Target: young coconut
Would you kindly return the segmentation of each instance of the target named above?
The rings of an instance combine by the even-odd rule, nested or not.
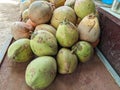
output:
[[[25,62],[32,59],[33,57],[33,53],[30,47],[30,40],[28,39],[20,39],[12,43],[8,49],[7,55],[10,60],[17,62]]]
[[[78,17],[76,24],[77,27],[79,24],[82,20],[82,19]]]
[[[32,49],[35,55],[40,56],[52,55],[56,55],[57,51],[57,46],[58,48],[57,43],[57,41],[54,35],[51,33],[47,31],[43,30],[39,30],[39,31],[34,32],[32,35],[30,42],[31,49]]]
[[[30,1],[30,5],[31,4],[36,1],[50,1],[48,0],[28,0]]]
[[[30,1],[26,0],[26,1],[20,3],[20,10],[22,14],[26,9],[28,9],[30,5]]]
[[[28,13],[28,9],[27,9],[23,11],[22,16],[22,21],[26,22],[29,18]]]
[[[57,55],[57,60],[58,68],[58,72],[61,74],[69,74],[74,72],[77,67],[78,63],[77,56],[70,51],[69,49],[64,48],[60,49],[60,50]]]
[[[74,9],[74,5],[76,0],[66,0],[64,4],[66,6],[68,6]]]
[[[33,33],[34,28],[30,25],[27,24],[23,22],[14,22],[11,26],[11,32],[15,40],[17,40],[23,38],[30,38],[32,31]]]
[[[35,31],[41,30],[45,30],[51,33],[55,36],[56,34],[56,30],[53,26],[46,24],[39,24],[41,25],[37,25],[35,29]]]
[[[52,3],[51,5],[49,2],[45,1],[36,1],[32,3],[29,8],[29,17],[31,20],[33,22],[38,25],[41,24],[47,23],[51,18],[53,11]]]
[[[32,89],[36,90],[40,89],[40,90],[45,88],[49,86],[54,80],[56,76],[57,71],[57,67],[56,62],[54,58],[49,56],[41,56],[43,57],[39,57],[33,60],[27,67],[25,74],[25,80],[28,86],[30,86]]]
[[[60,23],[56,32],[56,37],[59,43],[62,47],[70,47],[78,41],[79,35],[78,31],[75,25],[67,20],[66,19],[61,23]]]
[[[37,25],[29,19],[28,19],[26,23],[27,24],[33,26],[35,28]]]
[[[53,15],[51,21],[51,25],[55,27],[56,29],[62,21],[66,18],[67,19],[74,24],[76,24],[76,19],[77,21],[76,15],[74,11],[71,7],[66,6],[63,6],[56,8],[53,13]]]
[[[54,4],[56,8],[60,6],[63,6],[65,1],[67,0],[49,0],[50,2]]]
[[[76,0],[75,4],[74,9],[78,17],[82,19],[87,15],[95,12],[96,11],[94,2],[92,1],[94,0]]]
[[[84,63],[90,60],[93,55],[94,51],[94,50],[90,43],[89,43],[85,41],[80,41],[72,47],[73,52],[76,54],[80,62]]]
[[[94,14],[90,14],[88,15],[82,19],[83,20],[79,23],[78,28],[80,35],[80,40],[89,41],[87,42],[92,42],[93,43],[94,42],[99,38],[100,34],[100,28],[98,19]]]

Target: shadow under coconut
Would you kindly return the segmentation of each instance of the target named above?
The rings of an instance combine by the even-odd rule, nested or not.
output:
[[[79,63],[77,69],[71,74],[66,75],[58,74],[57,75],[54,81],[53,82],[48,88],[42,90],[89,90],[88,87],[92,87],[95,89],[93,90],[97,89],[94,87],[97,87],[97,84],[92,85],[94,84],[92,83],[96,81],[100,79],[99,78],[100,74],[99,76],[97,71],[96,73],[96,68],[100,67],[98,65],[98,61],[96,55],[94,54],[93,56],[88,62],[84,63]]]
[[[83,64],[80,63],[75,71],[71,74],[64,75],[60,74],[57,74],[57,75],[54,81],[53,82],[48,88],[42,90],[77,90],[77,87],[80,85],[78,85],[80,80],[81,66]]]

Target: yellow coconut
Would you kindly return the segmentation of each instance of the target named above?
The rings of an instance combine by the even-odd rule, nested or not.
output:
[[[30,2],[28,1],[23,1],[25,2],[21,2],[20,5],[20,9],[21,13],[25,11],[25,10],[29,8],[30,4]]]
[[[55,7],[63,6],[66,0],[48,0],[55,5]]]
[[[80,40],[82,40],[90,42],[94,42],[99,38],[100,34],[100,28],[98,18],[93,14],[89,14],[88,16],[84,17],[78,26],[78,28],[80,35]]]
[[[35,31],[43,30],[47,31],[51,33],[55,36],[56,34],[56,30],[53,26],[46,24],[39,24],[41,25],[37,25],[35,29]]]
[[[44,1],[36,1],[32,3],[29,8],[29,17],[31,20],[33,22],[38,25],[41,24],[43,24],[49,22],[49,20],[50,20],[52,15],[53,9],[52,5],[48,2]]]
[[[67,1],[63,4],[67,6],[68,6],[72,8],[74,8],[74,5],[76,0],[65,0]]]
[[[26,22],[29,18],[28,13],[28,9],[27,9],[23,11],[22,16],[22,21]]]
[[[51,21],[51,25],[53,25],[56,29],[60,23],[65,19],[66,19],[73,23],[74,24],[76,24],[76,18],[77,20],[76,15],[74,11],[71,7],[66,6],[63,6],[56,8],[53,13],[53,15]]]

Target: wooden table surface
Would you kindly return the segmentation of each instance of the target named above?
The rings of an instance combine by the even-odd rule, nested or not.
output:
[[[114,81],[113,79],[102,63],[99,59],[96,54],[95,54],[93,58],[88,62],[84,64],[79,63],[78,67],[74,73],[70,75],[62,75],[58,74],[55,80],[48,88],[44,89],[45,90],[120,90],[120,89]],[[29,62],[25,63],[20,63],[22,64],[15,63],[9,60],[7,56],[6,56],[1,66],[0,71],[0,90],[32,90],[31,88],[26,85],[25,80],[25,71],[26,67]]]

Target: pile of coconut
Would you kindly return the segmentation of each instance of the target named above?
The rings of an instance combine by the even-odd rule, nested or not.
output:
[[[20,4],[20,8],[22,15],[22,21],[18,21],[13,23],[11,27],[11,33],[13,37],[15,40],[10,46],[8,49],[8,58],[14,62],[21,63],[29,61],[31,61],[26,68],[25,79],[27,85],[34,89],[43,89],[49,86],[54,80],[57,76],[58,72],[60,74],[69,74],[73,73],[79,64],[77,63],[79,62],[84,63],[90,60],[94,53],[94,48],[99,44],[100,29],[98,17],[98,15],[96,12],[95,4],[94,4],[93,0],[26,0]]]

